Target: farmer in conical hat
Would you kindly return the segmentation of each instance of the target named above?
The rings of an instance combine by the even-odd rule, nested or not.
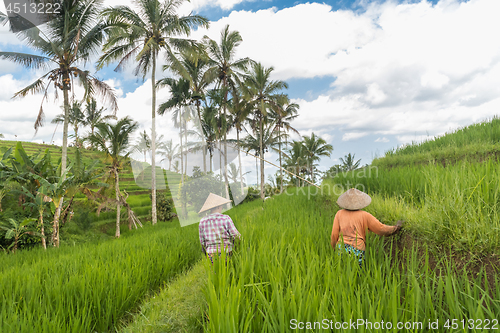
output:
[[[331,237],[331,245],[334,249],[336,244],[340,250],[357,256],[361,266],[365,252],[365,241],[367,231],[371,231],[378,235],[385,236],[393,235],[401,230],[402,226],[402,221],[398,221],[395,226],[391,226],[383,224],[368,212],[361,210],[370,204],[371,200],[370,196],[365,193],[352,187],[338,198],[337,203],[342,209],[336,213],[334,220]],[[339,240],[339,235],[343,241],[343,246],[337,243]]]
[[[230,256],[233,248],[235,238],[241,239],[241,236],[230,217],[226,215],[222,214],[223,205],[230,203],[231,201],[220,196],[210,193],[199,213],[209,211],[210,214],[201,219],[199,226],[199,237],[203,250],[213,262],[214,255],[218,253],[219,257],[223,248],[229,257]]]

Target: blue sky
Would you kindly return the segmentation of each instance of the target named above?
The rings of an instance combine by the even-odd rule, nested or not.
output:
[[[180,9],[182,13],[195,12],[211,19],[210,29],[195,31],[190,38],[199,39],[205,35],[217,40],[223,27],[229,23],[231,30],[238,30],[244,38],[236,57],[249,57],[274,69],[272,78],[286,81],[289,85],[287,92],[291,99],[300,105],[300,115],[293,124],[303,135],[318,134],[334,146],[332,157],[321,160],[320,167],[324,171],[348,153],[355,153],[363,165],[392,148],[415,141],[420,141],[472,123],[493,117],[500,112],[500,46],[497,35],[500,25],[495,14],[500,12],[500,0],[372,1],[367,0],[310,2],[298,1],[192,0]],[[0,60],[0,131],[8,139],[49,142],[55,128],[49,121],[59,112],[60,101],[46,104],[46,124],[33,139],[33,125],[42,96],[31,96],[22,100],[11,100],[12,94],[34,80],[39,73],[30,72]],[[150,127],[151,81],[134,78],[131,65],[126,71],[116,74],[111,66],[97,73],[117,90],[119,97],[119,117],[129,115],[140,121],[142,130]],[[4,27],[0,27],[0,50],[29,51]],[[157,119],[159,131],[167,138],[177,139],[177,135],[168,116]],[[107,5],[126,4],[130,1],[106,0]],[[159,102],[168,99],[167,91],[159,91]],[[249,158],[245,163],[248,170],[253,170],[254,162]],[[61,135],[59,128],[54,139],[59,143]],[[275,169],[269,165],[265,173],[275,173]],[[157,76],[169,75],[158,70]],[[277,155],[269,155],[273,162]],[[248,178],[252,183],[253,171]]]

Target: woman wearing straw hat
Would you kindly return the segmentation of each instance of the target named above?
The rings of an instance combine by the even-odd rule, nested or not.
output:
[[[342,252],[342,246],[347,253],[355,255],[358,258],[360,266],[362,264],[365,252],[365,246],[366,232],[371,231],[378,235],[385,236],[393,235],[401,230],[402,226],[402,221],[398,221],[395,226],[386,225],[382,223],[369,213],[361,210],[370,204],[371,200],[370,196],[365,193],[352,187],[338,198],[337,203],[342,209],[336,213],[334,220],[331,237],[331,246],[335,249],[340,236],[343,241],[343,246],[338,243],[338,247]]]
[[[223,247],[228,256],[230,256],[232,252],[235,237],[240,238],[241,236],[230,217],[226,215],[222,214],[223,205],[230,203],[231,201],[220,196],[210,193],[199,213],[209,211],[210,214],[201,219],[199,226],[199,237],[203,250],[208,256],[213,263],[214,254],[218,254],[220,256]]]

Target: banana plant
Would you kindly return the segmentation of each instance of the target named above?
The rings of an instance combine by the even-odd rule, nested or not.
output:
[[[40,234],[43,248],[46,249],[46,240],[44,223],[43,216],[45,212],[49,208],[47,203],[52,201],[47,195],[47,189],[42,186],[38,190],[36,195],[34,195],[28,191],[24,186],[23,189],[23,193],[33,201],[26,203],[26,205],[35,209],[38,215],[38,225],[40,228]]]
[[[5,237],[6,239],[10,239],[14,238],[14,242],[9,246],[9,248],[13,247],[14,254],[17,250],[20,237],[26,234],[33,235],[38,234],[30,229],[29,228],[36,219],[30,218],[25,219],[21,222],[18,222],[10,217],[8,220],[11,226],[0,225],[0,229],[6,230]]]
[[[55,207],[54,217],[53,224],[53,229],[51,239],[53,246],[59,247],[60,242],[59,235],[59,219],[61,215],[61,206],[60,204],[64,197],[72,187],[74,184],[75,177],[74,175],[67,177],[67,169],[61,177],[57,177],[55,182],[51,183],[46,179],[38,175],[32,174],[33,178],[39,181],[39,182],[46,192],[46,196],[51,199]]]

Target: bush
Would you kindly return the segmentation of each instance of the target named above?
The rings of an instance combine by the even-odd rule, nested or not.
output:
[[[160,221],[170,221],[176,216],[174,203],[172,198],[166,196],[165,194],[157,192],[156,198],[157,218]]]

